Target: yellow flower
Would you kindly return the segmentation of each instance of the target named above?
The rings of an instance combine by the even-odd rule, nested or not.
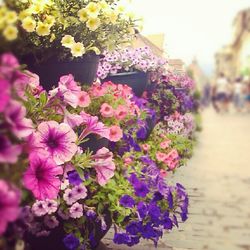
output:
[[[34,32],[36,27],[36,21],[31,17],[25,17],[27,18],[23,19],[22,23],[22,27],[28,32]]]
[[[39,22],[37,26],[36,31],[39,36],[46,36],[50,34],[50,29],[49,25],[41,22]]]
[[[33,14],[37,14],[43,11],[43,6],[42,5],[37,3],[38,4],[35,4],[31,5],[29,9],[27,9],[33,13]]]
[[[71,52],[74,57],[81,57],[84,53],[85,55],[85,49],[83,44],[79,42],[76,43],[75,42],[71,48]]]
[[[97,3],[91,2],[86,6],[86,8],[87,14],[92,17],[96,17],[98,16],[100,11],[100,7]]]
[[[55,34],[51,34],[50,41],[51,42],[53,42],[56,38]]]
[[[78,13],[78,14],[80,21],[85,22],[88,20],[88,14],[86,10],[87,9],[82,8],[84,9],[79,10]]]
[[[27,17],[31,16],[32,12],[28,9],[24,10],[19,13],[19,18],[21,21]]]
[[[118,13],[123,13],[125,11],[125,7],[123,5],[119,5],[116,9]]]
[[[106,15],[110,21],[111,23],[115,24],[118,18],[118,16],[116,12],[112,10],[107,13],[106,14]]]
[[[109,6],[105,0],[103,0],[98,3],[100,8],[100,10],[101,8],[103,12],[104,11],[109,8]]]
[[[5,40],[11,41],[15,40],[16,38],[17,40],[18,30],[15,26],[11,25],[8,25],[3,31],[3,36],[7,39]]]
[[[55,23],[56,21],[55,17],[50,15],[51,16],[46,16],[46,18],[44,22],[46,24],[51,28]]]
[[[99,18],[90,18],[88,21],[86,26],[90,29],[88,30],[94,31],[100,26],[101,22]]]
[[[17,21],[18,17],[16,12],[14,11],[8,11],[5,16],[5,19],[6,23],[11,24],[13,24]]]
[[[100,50],[96,47],[90,47],[89,50],[93,51],[97,54],[95,55],[100,55],[101,54]]]
[[[74,37],[73,37],[70,35],[66,35],[62,38],[61,43],[62,45],[67,48],[72,48],[72,47],[75,43]]]

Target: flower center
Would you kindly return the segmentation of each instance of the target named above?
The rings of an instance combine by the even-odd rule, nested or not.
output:
[[[44,179],[44,172],[42,168],[40,167],[39,166],[36,170],[35,175],[38,181],[40,181]]]

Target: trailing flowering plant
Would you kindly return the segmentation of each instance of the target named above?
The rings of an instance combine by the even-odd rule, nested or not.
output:
[[[112,52],[108,52],[104,53],[105,58],[101,58],[97,74],[98,78],[104,79],[110,74],[114,74],[126,71],[136,71],[134,70],[145,72],[149,72],[153,82],[157,82],[160,76],[166,71],[166,67],[167,61],[154,55],[150,48],[146,47],[142,48],[132,49],[134,48],[126,48],[122,50],[116,50]]]
[[[132,14],[128,13],[118,0],[104,0],[100,1],[94,0],[67,1],[51,0],[24,0],[20,1],[10,0],[4,0],[2,6],[0,6],[0,47],[2,51],[10,50],[19,55],[33,54],[37,60],[45,60],[49,57],[54,57],[66,60],[80,58],[85,54],[91,52],[99,54],[106,50],[114,49],[120,45],[131,41],[134,36],[134,30],[137,26],[137,22]]]

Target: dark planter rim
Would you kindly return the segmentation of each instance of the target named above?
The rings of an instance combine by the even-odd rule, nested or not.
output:
[[[107,79],[110,75],[111,77],[116,76],[122,76],[127,75],[125,76],[130,75],[135,75],[139,73],[140,74],[141,73],[146,74],[149,72],[137,71],[126,71],[128,72],[124,72],[112,74],[113,73],[108,74]]]

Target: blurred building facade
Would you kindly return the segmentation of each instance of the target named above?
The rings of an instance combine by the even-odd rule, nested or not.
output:
[[[232,80],[241,75],[247,70],[250,69],[250,8],[239,12],[234,21],[233,26],[234,31],[233,34],[233,38],[230,44],[224,47],[217,53],[215,57],[216,61],[216,73],[217,77],[220,73],[224,73],[226,77]]]

